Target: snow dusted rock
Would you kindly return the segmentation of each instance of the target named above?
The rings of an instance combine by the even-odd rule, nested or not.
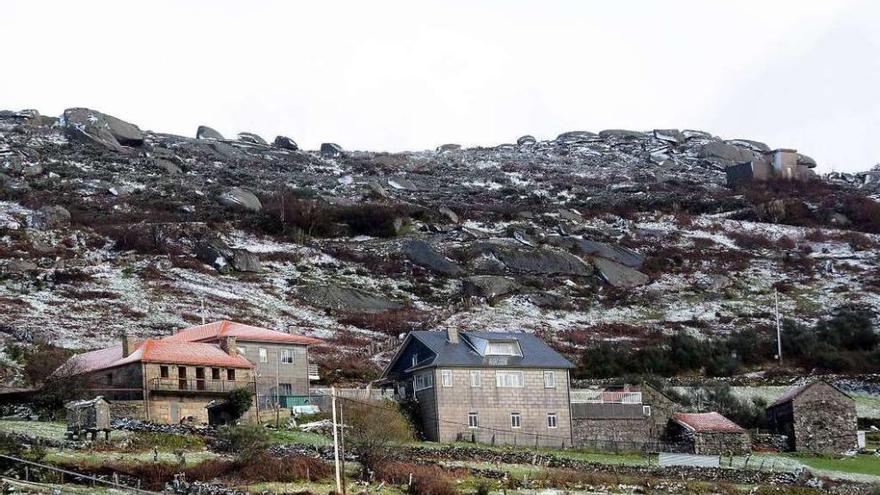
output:
[[[292,139],[288,137],[279,135],[274,139],[273,145],[278,148],[285,149],[293,151],[297,151],[299,148],[296,142]]]
[[[744,139],[735,139],[726,141],[729,144],[750,149],[751,150],[760,153],[768,152],[771,148],[766,144],[762,142],[752,140]]]
[[[715,159],[731,163],[738,163],[748,161],[754,159],[754,153],[747,149],[721,142],[714,142],[703,145],[699,148],[698,155],[702,158]]]
[[[197,242],[194,247],[194,252],[197,258],[207,264],[212,266],[220,272],[224,273],[234,270],[240,272],[259,272],[263,270],[258,256],[244,249],[237,249],[231,248],[224,242],[218,238],[207,238]]]
[[[155,166],[162,170],[166,173],[171,175],[178,174],[182,172],[179,166],[173,162],[169,160],[159,158],[154,160]]]
[[[590,141],[598,137],[595,133],[587,131],[569,131],[560,134],[557,136],[556,141],[561,144],[570,144]]]
[[[530,135],[525,135],[517,138],[517,145],[521,147],[524,146],[531,146],[537,143],[537,139]]]
[[[575,249],[579,254],[594,256],[599,256],[630,267],[636,268],[641,267],[645,260],[645,256],[627,248],[591,240],[568,237],[551,237],[549,240],[550,243],[570,249]]]
[[[593,264],[597,269],[600,275],[606,282],[615,287],[624,288],[631,288],[646,284],[650,281],[648,276],[632,268],[601,257],[593,258]]]
[[[343,156],[343,151],[342,147],[335,143],[322,143],[320,150],[320,155],[324,158],[337,158]]]
[[[798,153],[797,158],[797,164],[805,166],[809,168],[815,168],[817,165],[816,161],[812,158],[808,156]]]
[[[419,240],[412,240],[403,244],[403,252],[409,260],[418,265],[429,269],[441,275],[454,276],[458,275],[462,272],[462,268],[449,260],[437,252],[426,242]]]
[[[587,276],[593,272],[592,267],[579,258],[567,252],[540,248],[529,249],[514,247],[505,247],[487,243],[477,244],[473,249],[478,253],[489,254],[499,261],[511,272],[523,274],[562,275]]]
[[[210,127],[202,125],[198,127],[196,135],[196,139],[202,139],[223,140],[224,138],[219,132]]]
[[[466,296],[487,298],[488,299],[511,293],[519,289],[519,284],[514,280],[506,277],[489,275],[476,275],[464,279],[462,286],[462,293]]]
[[[267,142],[263,138],[256,134],[248,132],[242,132],[237,135],[238,141],[252,144],[263,145],[267,145]]]
[[[676,129],[654,129],[653,132],[653,136],[657,139],[668,142],[677,144],[685,141],[685,137],[682,132]]]
[[[298,290],[299,297],[309,304],[313,306],[329,310],[368,313],[375,313],[404,308],[403,304],[362,290],[331,284],[323,284],[319,285],[310,285],[303,287]]]
[[[119,152],[123,146],[142,146],[144,141],[144,133],[136,126],[109,115],[85,108],[73,108],[65,110],[63,117],[63,122],[69,138],[101,146]]]
[[[436,151],[439,152],[444,152],[455,151],[461,149],[461,145],[460,144],[448,143],[449,144],[444,144],[437,147]]]
[[[606,140],[610,139],[623,140],[629,140],[640,139],[644,137],[645,133],[638,131],[619,129],[610,129],[601,131],[600,130],[599,137]]]
[[[262,266],[258,255],[245,249],[233,249],[233,255],[231,263],[234,270],[240,272],[262,272]]]
[[[70,224],[71,215],[67,209],[61,206],[43,206],[31,214],[28,220],[29,227],[39,230],[46,230],[62,228]]]
[[[451,222],[455,224],[458,224],[460,220],[458,215],[448,207],[443,206],[438,209],[439,213],[444,216]]]
[[[245,189],[239,187],[235,187],[222,194],[219,198],[219,202],[226,206],[239,208],[256,212],[258,212],[262,209],[262,205],[258,197],[253,193]]]
[[[19,275],[24,274],[29,272],[33,272],[38,270],[38,266],[34,263],[30,261],[24,260],[13,259],[13,260],[8,261],[3,271],[8,274],[15,274]]]

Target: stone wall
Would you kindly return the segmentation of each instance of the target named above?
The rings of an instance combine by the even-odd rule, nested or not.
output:
[[[701,455],[738,455],[746,453],[750,451],[750,438],[748,433],[697,433],[693,435],[694,453]]]
[[[142,420],[146,420],[144,401],[142,400],[119,400],[109,402],[110,411],[112,419],[120,419],[124,418]]]

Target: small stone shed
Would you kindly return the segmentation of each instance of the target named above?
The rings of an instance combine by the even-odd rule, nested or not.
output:
[[[792,451],[833,454],[851,450],[857,447],[857,418],[855,402],[853,398],[830,383],[823,381],[816,381],[805,385],[792,387],[766,410],[769,425],[774,432],[788,436],[788,448]]]
[[[98,431],[103,431],[106,438],[109,438],[111,417],[110,406],[108,402],[104,400],[102,396],[98,396],[90,400],[71,401],[65,405],[67,416],[67,430],[66,434],[68,438],[80,438],[81,436],[90,434],[94,440]]]
[[[573,445],[593,449],[648,448],[659,443],[663,438],[672,415],[680,406],[661,392],[647,384],[643,383],[636,386],[611,386],[603,388],[591,401],[581,401],[573,392],[571,405],[573,428]]]
[[[750,439],[747,431],[729,419],[716,412],[706,413],[674,413],[669,424],[669,436],[679,442],[692,444],[693,454],[704,455],[738,455],[746,453],[750,450]]]

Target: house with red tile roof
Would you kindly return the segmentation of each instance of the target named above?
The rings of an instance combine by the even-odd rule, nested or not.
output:
[[[750,438],[746,430],[724,416],[716,412],[698,413],[689,413],[677,412],[672,415],[669,427],[669,435],[677,441],[692,445],[692,453],[703,455],[738,455],[749,451],[751,447]]]
[[[54,373],[61,375],[85,375],[90,394],[103,396],[110,401],[115,415],[134,417],[162,423],[177,423],[189,417],[199,422],[208,422],[206,407],[211,401],[222,398],[231,391],[238,388],[255,389],[254,365],[238,352],[234,338],[215,343],[199,342],[179,342],[151,339],[137,341],[125,335],[119,345],[78,354],[72,357]]]
[[[170,336],[163,338],[164,342],[191,343],[218,343],[228,339],[235,339],[238,355],[244,357],[254,365],[258,403],[262,409],[277,407],[292,408],[310,403],[309,392],[310,380],[318,380],[317,367],[310,365],[308,357],[308,346],[322,343],[318,339],[225,320],[184,328]]]
[[[176,423],[190,417],[199,422],[208,422],[207,405],[223,397],[234,389],[243,388],[253,391],[257,399],[253,413],[258,414],[258,410],[278,406],[284,408],[309,403],[309,380],[318,373],[310,373],[308,345],[320,343],[317,339],[224,320],[183,329],[170,336],[137,341],[125,335],[119,345],[87,352],[71,357],[55,374],[86,375],[90,392],[94,395],[102,395],[110,401],[115,415],[140,418],[156,422]]]

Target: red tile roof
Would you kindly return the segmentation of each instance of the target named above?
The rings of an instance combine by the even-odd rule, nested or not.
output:
[[[286,343],[304,345],[321,344],[321,340],[309,337],[281,332],[260,327],[252,326],[226,320],[220,321],[183,329],[168,337],[163,338],[164,341],[179,341],[194,342],[216,340],[229,336],[234,336],[240,341]]]
[[[56,373],[87,373],[137,362],[187,365],[198,365],[237,368],[253,368],[253,364],[242,356],[231,356],[214,344],[187,342],[171,342],[153,339],[148,339],[135,345],[135,349],[127,356],[123,358],[121,345],[87,352],[71,357]]]
[[[746,430],[722,415],[716,412],[711,412],[707,413],[674,413],[673,418],[676,422],[687,428],[699,433],[744,433]]]

